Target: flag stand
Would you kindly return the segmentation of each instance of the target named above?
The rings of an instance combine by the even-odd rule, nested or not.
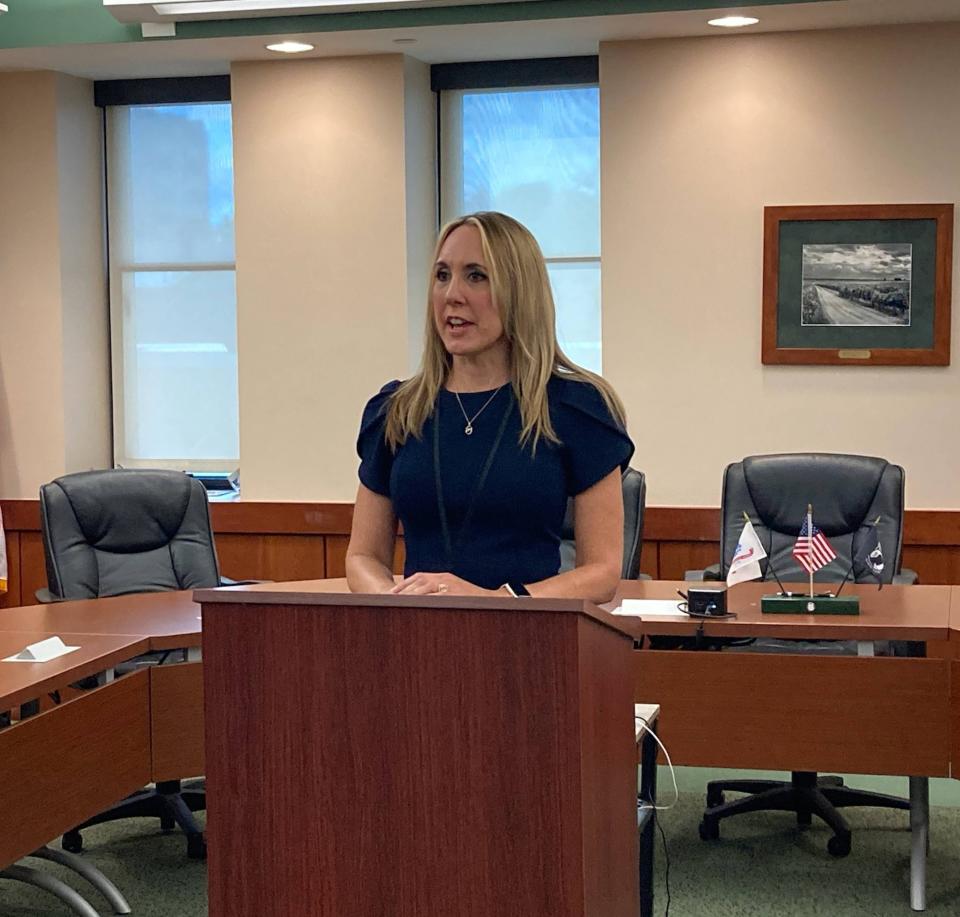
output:
[[[860,615],[859,596],[848,594],[842,597],[831,593],[827,593],[818,595],[814,593],[814,569],[812,565],[807,566],[809,577],[809,595],[765,595],[761,597],[761,613],[800,614]],[[812,515],[812,504],[808,504],[805,527],[808,556],[813,557],[814,530]],[[825,564],[821,560],[820,567]]]

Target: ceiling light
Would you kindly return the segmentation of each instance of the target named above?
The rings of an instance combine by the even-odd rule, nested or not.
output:
[[[310,44],[292,41],[286,41],[278,43],[270,44],[265,46],[268,50],[281,53],[290,54],[300,53],[310,51],[314,49],[314,45]]]
[[[1,14],[8,11],[8,6],[4,3],[0,3],[0,14]]]
[[[708,25],[727,28],[738,28],[757,24],[760,20],[754,17],[742,16],[727,16],[714,19],[708,21]]]

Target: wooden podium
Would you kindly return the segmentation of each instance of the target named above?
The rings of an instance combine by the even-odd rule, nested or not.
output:
[[[636,769],[631,638],[617,629],[616,619],[580,600],[332,595],[320,581],[198,591],[203,617],[210,916],[225,917],[635,917],[638,911]]]

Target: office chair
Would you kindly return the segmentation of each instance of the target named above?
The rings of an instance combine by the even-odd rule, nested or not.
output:
[[[624,550],[621,579],[641,579],[640,569],[645,503],[645,478],[644,473],[628,467],[622,474],[622,487],[624,511]],[[576,554],[574,528],[574,502],[572,498],[567,501],[565,516],[562,524],[560,550],[561,560],[560,571],[564,572],[573,569],[576,563]]]
[[[119,469],[76,473],[64,476],[40,487],[41,522],[48,588],[36,592],[41,602],[83,599],[147,592],[215,587],[222,584],[215,551],[206,492],[201,483],[179,472]],[[164,781],[130,796],[63,836],[62,847],[75,853],[82,849],[82,827],[125,817],[158,817],[165,831],[178,824],[186,834],[188,857],[205,857],[204,836],[191,813],[205,807],[204,790],[181,790],[180,781]]]
[[[900,570],[904,495],[904,470],[880,458],[851,455],[803,453],[753,456],[728,466],[724,475],[721,515],[721,563],[703,571],[689,571],[688,579],[725,579],[744,523],[744,511],[749,517],[769,557],[760,564],[766,580],[774,580],[774,570],[782,583],[807,581],[808,575],[791,554],[810,503],[815,524],[828,539],[838,557],[813,576],[818,582],[840,582],[849,571],[854,582],[879,583],[868,562],[878,543],[881,547],[883,568],[879,576],[883,583],[911,584],[917,581],[916,573]],[[720,820],[745,812],[774,810],[795,812],[799,826],[809,825],[815,813],[834,831],[827,848],[833,856],[845,856],[851,850],[851,829],[837,809],[852,805],[907,809],[910,803],[897,797],[845,787],[840,777],[821,777],[811,772],[793,772],[789,782],[758,780],[724,780],[708,782],[706,806],[699,833],[704,840],[718,839]],[[726,790],[751,794],[726,803],[724,796]]]

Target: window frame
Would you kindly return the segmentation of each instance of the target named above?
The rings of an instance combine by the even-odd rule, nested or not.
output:
[[[239,467],[240,456],[203,459],[138,459],[126,455],[126,406],[124,397],[127,357],[124,349],[123,332],[125,303],[121,292],[125,276],[134,273],[236,272],[236,262],[141,262],[118,262],[113,257],[110,241],[110,185],[108,124],[109,108],[145,106],[230,103],[230,77],[226,75],[213,76],[95,81],[94,86],[94,103],[101,109],[104,158],[104,205],[106,237],[105,251],[110,339],[112,442],[113,462],[115,467],[168,469],[195,472],[233,472]]]
[[[477,62],[433,65],[431,69],[431,87],[436,94],[437,116],[437,229],[455,216],[448,205],[449,191],[461,178],[459,168],[462,156],[456,155],[461,143],[452,136],[463,133],[451,106],[445,100],[444,93],[460,92],[539,91],[549,88],[555,89],[599,87],[599,56],[590,56]],[[597,255],[544,256],[546,265],[596,265],[602,274],[602,243]],[[602,340],[601,336],[600,364],[602,367]]]

